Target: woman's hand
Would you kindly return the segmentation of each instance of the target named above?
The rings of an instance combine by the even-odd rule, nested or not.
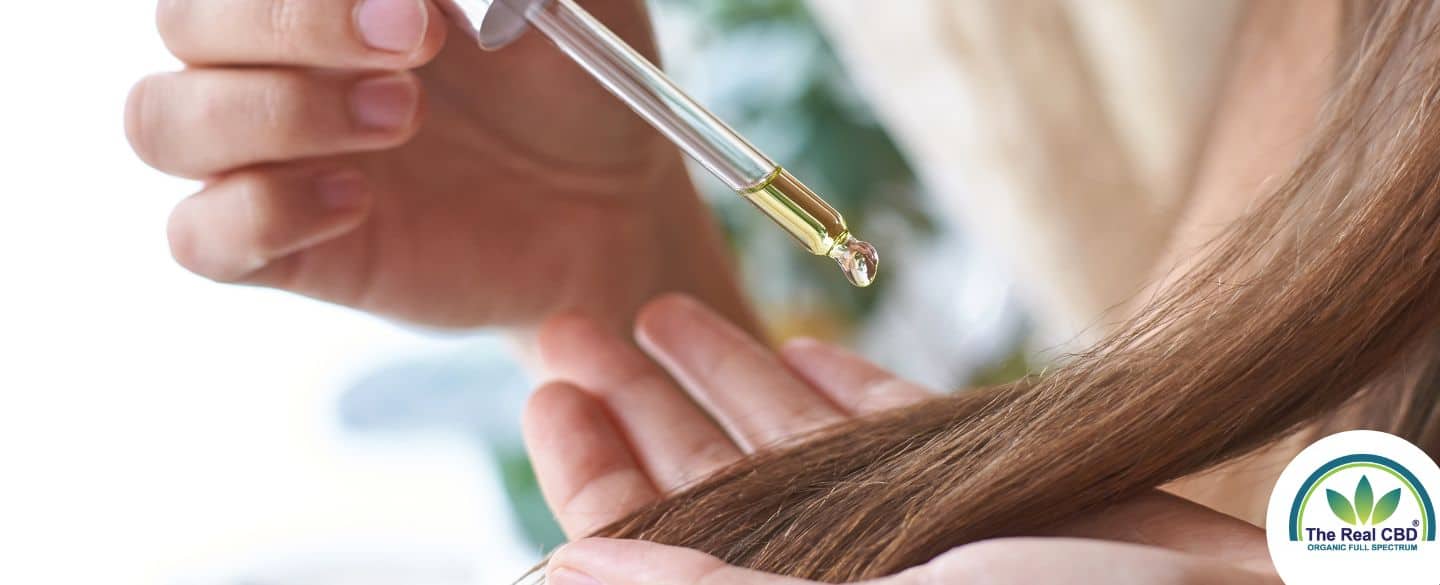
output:
[[[846,418],[909,404],[932,394],[836,347],[808,340],[792,342],[775,354],[704,306],[686,297],[670,296],[651,303],[639,315],[635,337],[640,349],[583,317],[557,317],[540,331],[539,348],[545,367],[559,380],[545,385],[530,399],[525,418],[526,438],[545,497],[568,535],[580,538],[643,505],[711,473],[764,446],[777,444]],[[1174,496],[1155,492],[1052,528],[1041,538],[991,540],[958,548],[928,564],[877,583],[1025,583],[1053,581],[1111,583],[1279,583],[1269,564],[1262,530]],[[775,585],[805,582],[729,567],[707,554],[642,542],[588,538],[561,548],[548,564],[553,585],[623,585],[693,583]]]
[[[569,537],[580,537],[647,503],[737,461],[747,453],[854,416],[921,400],[929,394],[839,349],[813,342],[792,342],[778,356],[698,302],[682,296],[667,296],[651,303],[639,314],[634,345],[585,318],[564,316],[551,319],[539,330],[538,347],[545,370],[558,380],[539,388],[529,401],[524,418],[525,439],[547,501]]]
[[[1282,585],[1271,569],[1253,570],[1240,566],[1217,563],[1203,556],[1182,554],[1156,547],[1082,539],[1056,538],[1010,538],[992,540],[958,547],[928,563],[890,577],[864,582],[873,585],[1029,585],[1039,583],[1130,585]],[[580,541],[561,548],[549,561],[548,585],[820,585],[819,583],[727,566],[717,558],[691,550],[645,542],[596,538]]]
[[[205,181],[204,189],[175,208],[169,230],[173,254],[188,269],[215,280],[276,287],[416,323],[446,327],[531,324],[559,308],[605,317],[620,328],[643,302],[664,290],[688,291],[718,305],[735,318],[748,320],[716,228],[685,174],[678,152],[535,33],[496,53],[485,53],[450,24],[432,0],[161,0],[158,17],[162,37],[187,70],[146,78],[134,88],[127,110],[127,132],[140,157],[163,172]],[[651,47],[643,4],[629,0],[592,0],[585,6],[640,47]]]

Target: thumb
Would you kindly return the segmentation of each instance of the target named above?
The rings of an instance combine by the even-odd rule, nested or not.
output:
[[[550,558],[547,570],[547,585],[672,585],[684,583],[704,583],[708,585],[818,585],[817,583],[733,567],[712,556],[693,550],[656,544],[642,541],[592,538],[565,545]]]

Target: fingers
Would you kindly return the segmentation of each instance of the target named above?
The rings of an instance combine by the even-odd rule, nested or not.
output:
[[[631,345],[585,318],[574,316],[559,316],[543,324],[536,338],[541,358],[549,373],[592,393],[602,402],[659,490],[669,492],[712,473],[737,460],[742,453],[703,411],[686,397],[657,366]]]
[[[364,76],[318,75],[296,70],[199,70],[149,77],[136,86],[127,105],[127,133],[137,153],[152,166],[175,175],[198,178],[253,164],[388,148],[406,142],[417,130],[422,110],[421,85],[411,73],[393,73]]]
[[[922,566],[885,578],[866,582],[872,585],[925,585],[939,583],[981,583],[998,585],[1057,582],[1150,585],[1160,583],[1183,583],[1195,585],[1281,585],[1273,571],[1252,571],[1198,557],[1150,547],[1077,539],[1012,538],[992,540],[959,547]],[[587,539],[564,546],[553,555],[547,566],[547,582],[557,585],[656,585],[676,583],[703,583],[707,585],[801,585],[811,582],[732,567],[711,556],[696,551],[639,541],[604,539]]]
[[[366,179],[359,172],[316,166],[291,166],[253,169],[228,176],[211,184],[202,192],[180,203],[173,212],[169,224],[169,237],[173,255],[182,266],[205,277],[224,282],[248,282],[277,260],[352,231],[364,221],[373,202]]]
[[[574,542],[559,549],[550,559],[547,569],[547,583],[554,585],[670,585],[679,584],[732,585],[803,585],[811,582],[732,567],[713,557],[693,550],[639,541],[595,538]]]
[[[770,351],[741,330],[698,302],[683,296],[671,295],[652,302],[643,309],[637,319],[637,338],[643,348],[669,371],[700,404],[704,406],[746,451],[752,451],[843,420],[843,415],[834,405],[799,381]]]
[[[852,353],[832,345],[809,339],[797,339],[786,344],[780,351],[784,361],[803,379],[851,415],[861,415],[909,405],[933,396],[929,391],[920,386],[903,380]]]
[[[911,576],[905,583],[980,583],[1013,584],[1055,582],[1059,579],[1070,583],[1102,583],[1118,585],[1146,585],[1172,583],[1195,585],[1282,585],[1273,571],[1254,571],[1202,557],[1151,547],[1091,540],[1055,538],[1011,538],[985,541],[957,548],[918,568],[896,577]]]
[[[524,418],[525,441],[545,498],[565,532],[571,538],[581,537],[658,498],[659,493],[632,454],[629,446],[598,400],[569,384],[551,383],[539,389],[528,402]]]
[[[447,27],[441,11],[426,0],[161,0],[156,18],[162,37],[174,55],[191,65],[239,64],[297,65],[313,67],[400,70],[417,67],[431,59],[444,44]]]
[[[1268,567],[1270,562],[1264,529],[1174,495],[1155,490],[1143,495],[1072,519],[1048,531],[1047,535],[1097,539],[1145,545],[1219,559],[1238,566],[1251,568]]]

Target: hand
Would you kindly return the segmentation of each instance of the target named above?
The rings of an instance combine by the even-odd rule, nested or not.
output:
[[[1119,585],[1283,585],[1272,569],[1217,563],[1200,555],[1187,555],[1155,547],[1081,539],[1057,538],[1013,538],[992,540],[959,547],[926,564],[889,577],[863,582],[872,585],[1027,585],[1037,583],[1061,583]],[[550,560],[547,578],[548,585],[669,585],[682,583],[710,585],[821,585],[816,582],[730,567],[716,558],[692,550],[639,541],[588,539],[563,546]]]
[[[626,324],[639,304],[663,290],[689,291],[746,320],[746,309],[732,281],[719,232],[690,185],[677,151],[535,33],[496,53],[485,53],[451,25],[430,0],[161,0],[158,17],[162,37],[187,70],[145,78],[133,91],[127,109],[127,132],[138,155],[163,172],[206,181],[202,192],[177,205],[168,228],[174,256],[186,268],[214,280],[276,287],[412,322],[441,327],[530,324],[557,309],[574,309]],[[651,48],[643,4],[629,0],[594,0],[586,6],[641,48]]]
[[[642,309],[634,333],[640,349],[581,317],[556,317],[540,329],[539,351],[547,369],[561,381],[547,383],[532,397],[525,416],[526,439],[545,497],[569,537],[580,538],[647,503],[686,486],[760,448],[796,439],[809,431],[850,418],[927,399],[932,394],[836,347],[805,339],[786,344],[777,356],[697,301],[670,295]],[[1269,562],[1262,530],[1172,495],[1155,492],[1056,526],[1039,538],[993,540],[960,547],[923,566],[875,583],[894,585],[929,583],[1046,583],[1063,574],[1070,583],[1278,583]],[[560,548],[547,567],[553,585],[626,585],[688,583],[776,585],[807,582],[735,568],[700,552],[635,541],[587,539]]]

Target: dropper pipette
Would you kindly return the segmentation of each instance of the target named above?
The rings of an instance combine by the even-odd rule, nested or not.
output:
[[[660,70],[572,0],[438,0],[443,8],[487,50],[498,50],[532,27],[543,35],[679,148],[788,232],[811,254],[833,258],[853,285],[864,287],[872,284],[878,269],[878,253],[872,245],[853,236],[842,216],[814,192],[687,95]]]

